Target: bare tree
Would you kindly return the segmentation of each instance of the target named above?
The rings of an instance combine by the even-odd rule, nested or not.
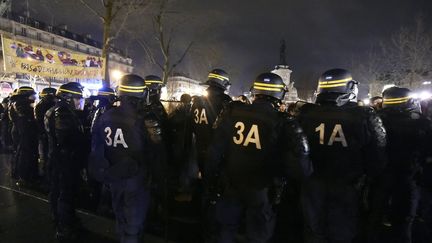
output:
[[[161,0],[158,12],[153,19],[153,37],[158,50],[161,57],[161,61],[159,61],[155,51],[151,48],[152,44],[141,38],[137,39],[138,44],[143,48],[150,62],[160,68],[162,72],[162,80],[165,84],[169,77],[178,65],[182,63],[190,50],[194,43],[193,41],[188,42],[182,50],[177,49],[174,43],[176,35],[175,30],[177,26],[170,26],[167,20],[172,20],[172,16],[168,17],[169,14],[177,14],[177,12],[169,11],[168,9],[169,0]]]
[[[360,63],[353,62],[352,68],[351,69],[354,76],[356,80],[360,82],[360,84],[369,84],[369,93],[373,96],[377,96],[381,95],[382,88],[384,87],[386,81],[382,79],[382,74],[384,71],[382,51],[382,43],[379,47],[372,47],[367,53],[367,57]]]
[[[80,0],[81,3],[96,16],[99,18],[103,25],[102,55],[102,58],[105,58],[106,62],[106,65],[108,65],[108,52],[110,47],[113,40],[116,39],[124,28],[128,18],[134,11],[145,9],[149,4],[152,0],[101,0],[100,2],[101,4],[96,6],[92,5],[87,2],[89,0]],[[106,68],[105,79],[105,85],[109,85],[109,79],[108,68]],[[113,28],[114,24],[117,24],[115,28]]]
[[[432,70],[432,59],[430,58],[432,54],[432,33],[427,31],[424,27],[423,20],[421,18],[417,19],[415,28],[402,28],[399,32],[392,36],[390,43],[387,45],[383,46],[383,62],[385,69],[382,79],[392,83],[410,88],[417,88],[427,76],[431,74]]]
[[[432,78],[432,59],[429,57],[432,56],[432,32],[425,29],[421,18],[417,18],[415,26],[411,28],[403,27],[388,40],[379,44],[378,48],[371,48],[366,59],[361,64],[353,65],[353,72],[359,81],[368,83],[370,87],[370,92],[372,96],[380,95],[383,87],[387,84],[393,84],[413,89],[417,88],[422,84],[425,79]]]

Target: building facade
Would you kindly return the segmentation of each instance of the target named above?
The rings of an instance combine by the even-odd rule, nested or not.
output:
[[[163,90],[161,98],[165,100],[179,101],[182,94],[188,94],[192,96],[200,96],[205,95],[206,91],[206,87],[200,84],[201,82],[184,76],[178,75],[173,76],[169,77],[166,85]]]
[[[25,16],[11,12],[6,12],[0,19],[0,34],[10,37],[18,41],[27,43],[36,47],[41,47],[61,51],[88,54],[95,56],[101,56],[102,52],[102,43],[92,39],[90,35],[80,35],[69,31],[66,25],[58,26],[53,26]],[[56,88],[62,84],[73,81],[79,82],[93,92],[103,86],[101,79],[86,79],[66,78],[62,79],[46,77],[34,76],[26,74],[14,73],[5,73],[3,69],[0,69],[0,81],[10,83],[14,89],[23,85],[31,86],[39,90],[46,87],[51,86]],[[132,59],[117,49],[111,48],[109,52],[108,69],[108,73],[133,73]],[[115,77],[111,77],[111,86],[116,88],[118,80]],[[1,61],[3,64],[3,56],[1,56]]]
[[[294,86],[294,82],[291,82],[291,76],[292,70],[286,65],[277,65],[274,70],[270,71],[280,76],[283,80],[283,81],[288,88],[288,91],[285,96],[284,101],[290,103],[295,102],[299,100],[298,95],[297,89]]]

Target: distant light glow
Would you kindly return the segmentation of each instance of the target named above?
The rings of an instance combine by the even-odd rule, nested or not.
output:
[[[100,83],[86,83],[82,82],[81,85],[82,85],[86,88],[90,90],[98,90],[102,88],[104,86]]]
[[[161,90],[161,99],[163,100],[167,100],[168,98],[168,96],[167,87],[162,87]]]
[[[430,92],[426,91],[423,91],[419,93],[414,93],[409,96],[413,98],[415,99],[426,100],[432,98],[432,94]]]
[[[419,97],[421,100],[425,100],[431,98],[432,95],[430,95],[432,94],[426,91],[421,92],[419,95]]]
[[[397,86],[394,84],[387,84],[385,85],[384,86],[382,90],[383,93],[386,89]]]
[[[121,79],[124,74],[124,73],[119,70],[112,70],[111,72],[111,76],[116,80],[117,80]]]
[[[429,85],[432,84],[432,82],[430,81],[425,81],[421,84],[425,85]]]
[[[363,99],[364,106],[365,105],[369,105],[370,103],[370,99],[368,98],[367,98]]]

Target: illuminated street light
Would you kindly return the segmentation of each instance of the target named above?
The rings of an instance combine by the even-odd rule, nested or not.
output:
[[[362,100],[364,104],[365,106],[366,104],[366,106],[370,104],[370,99],[368,98],[366,98]]]
[[[112,75],[113,79],[117,80],[121,79],[124,74],[119,70],[112,70],[111,73],[111,77]]]
[[[386,89],[397,86],[394,84],[387,84],[385,85],[384,86],[382,90],[383,93]]]

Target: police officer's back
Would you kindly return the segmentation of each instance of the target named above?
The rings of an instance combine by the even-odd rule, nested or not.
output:
[[[93,128],[98,119],[105,111],[111,109],[114,104],[117,100],[117,98],[116,94],[114,90],[108,87],[104,87],[100,89],[99,89],[96,97],[93,99],[99,101],[93,114],[91,114],[91,127]]]
[[[300,109],[299,120],[307,136],[311,149],[311,157],[314,168],[314,172],[304,188],[303,193],[303,205],[307,230],[308,242],[314,242],[325,239],[331,242],[351,242],[357,233],[360,186],[365,174],[372,178],[381,172],[385,164],[385,157],[384,150],[386,142],[385,130],[381,121],[371,108],[357,106],[356,102],[357,88],[357,82],[353,80],[351,75],[348,71],[341,69],[333,69],[324,73],[319,79],[318,94],[316,104],[306,104]]]
[[[156,115],[158,119],[162,122],[164,129],[166,129],[166,124],[168,117],[167,113],[163,105],[160,100],[161,96],[162,88],[164,84],[161,78],[155,75],[149,75],[144,78],[145,80],[145,84],[148,89],[149,95],[148,93],[147,102],[147,107],[150,111]]]
[[[246,214],[246,235],[248,242],[267,242],[272,235],[275,217],[272,207],[272,202],[268,194],[274,178],[285,176],[293,176],[297,178],[303,178],[311,174],[311,167],[308,157],[308,146],[302,130],[296,122],[283,113],[277,111],[277,105],[284,96],[286,91],[286,86],[278,75],[270,73],[263,73],[256,78],[253,85],[253,91],[255,95],[255,101],[250,105],[238,101],[230,103],[218,118],[215,124],[215,134],[209,149],[209,156],[205,171],[207,183],[214,183],[212,177],[222,188],[215,193],[222,193],[221,200],[216,202],[216,218],[219,226],[218,242],[233,242],[237,230],[243,214]]]
[[[16,162],[17,174],[19,178],[18,183],[35,179],[37,175],[37,128],[34,116],[34,105],[36,97],[35,98],[36,93],[32,87],[23,86],[18,89],[13,102],[12,105],[14,113],[14,119],[13,119],[15,130],[17,148],[15,160]]]
[[[1,104],[3,108],[3,113],[2,113],[0,118],[1,128],[1,141],[3,150],[7,151],[11,149],[10,147],[11,143],[10,124],[9,116],[8,113],[9,113],[8,108],[9,104],[10,96],[7,97],[3,99]]]
[[[55,105],[56,97],[55,99],[56,89],[52,88],[45,88],[39,93],[40,101],[36,105],[34,111],[36,121],[38,126],[39,140],[39,162],[42,163],[42,173],[47,173],[46,168],[47,170],[48,147],[48,138],[44,126],[44,118],[46,113],[49,109]]]
[[[55,106],[49,109],[45,115],[45,127],[48,137],[49,150],[48,155],[49,164],[50,188],[49,200],[57,232],[56,236],[60,239],[76,239],[79,226],[78,220],[75,215],[75,202],[79,184],[80,176],[80,172],[85,162],[82,156],[85,149],[84,144],[84,133],[83,126],[78,116],[77,111],[82,110],[84,105],[83,88],[79,83],[74,82],[70,82],[59,87],[57,94],[58,99]]]
[[[383,107],[379,114],[382,119],[387,132],[387,144],[388,164],[380,193],[382,199],[381,216],[387,211],[391,212],[388,218],[392,226],[392,242],[411,242],[411,230],[419,200],[419,189],[417,185],[421,182],[418,180],[420,172],[425,164],[427,157],[431,155],[430,146],[432,139],[432,122],[421,113],[419,104],[415,99],[411,97],[412,93],[409,89],[397,87],[392,87],[383,91]],[[390,211],[385,205],[391,200]]]
[[[137,242],[143,227],[150,199],[149,186],[149,180],[159,178],[164,161],[160,159],[164,153],[160,126],[153,116],[144,111],[143,106],[145,102],[146,87],[142,78],[136,75],[129,74],[122,77],[119,87],[120,106],[111,108],[100,117],[93,130],[93,145],[89,169],[92,175],[100,181],[110,184],[113,202],[113,208],[116,216],[121,242]]]
[[[35,109],[35,118],[38,124],[39,131],[40,133],[44,133],[45,129],[44,128],[44,118],[45,114],[49,109],[55,105],[55,95],[57,90],[54,88],[44,88],[39,95],[40,99],[38,103],[36,104]]]
[[[191,107],[192,115],[191,119],[192,129],[195,136],[195,142],[198,158],[197,158],[199,166],[201,170],[206,156],[206,150],[212,138],[213,132],[212,127],[217,117],[220,113],[225,105],[227,105],[232,99],[224,93],[228,89],[230,85],[228,74],[224,71],[220,69],[214,69],[209,73],[207,81],[202,85],[208,85],[207,92],[207,96],[199,97],[195,98]]]

